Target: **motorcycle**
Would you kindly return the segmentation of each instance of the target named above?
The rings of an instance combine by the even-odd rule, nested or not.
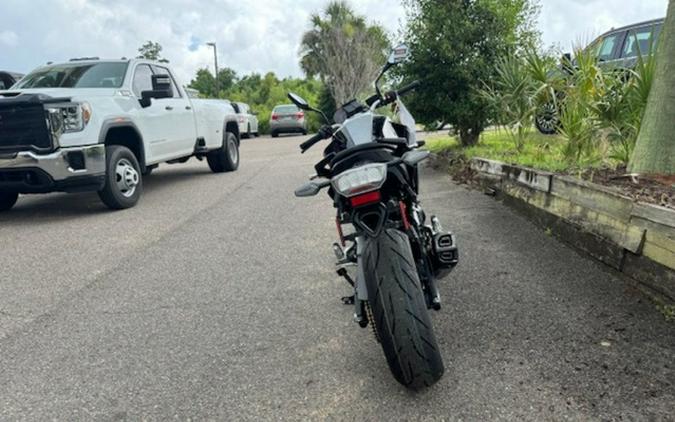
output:
[[[407,45],[400,45],[394,49],[375,82],[376,94],[367,99],[365,104],[353,100],[337,109],[332,126],[324,113],[308,104],[304,99],[293,93],[288,94],[289,99],[302,110],[316,112],[322,115],[326,123],[317,134],[299,146],[303,153],[322,140],[331,139],[320,162],[315,165],[316,176],[294,192],[297,197],[315,196],[326,187],[337,211],[336,223],[339,241],[332,246],[337,259],[337,273],[352,286],[355,295],[343,298],[343,303],[354,306],[354,320],[363,328],[371,325],[376,339],[380,343],[392,374],[398,382],[413,390],[431,386],[443,376],[444,366],[428,310],[441,310],[441,300],[436,282],[446,276],[458,263],[458,251],[454,234],[443,230],[438,219],[432,216],[428,221],[419,201],[419,164],[431,154],[420,149],[425,143],[416,140],[415,122],[400,98],[421,85],[418,81],[401,89],[383,94],[380,88],[380,81],[384,73],[409,57]],[[398,116],[397,122],[384,115],[376,114],[376,110],[393,104]],[[353,231],[347,235],[343,230],[344,225],[353,225]]]

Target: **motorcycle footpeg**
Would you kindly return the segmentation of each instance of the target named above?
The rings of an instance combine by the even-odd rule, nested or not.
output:
[[[345,252],[340,244],[336,243],[332,244],[332,248],[338,262],[344,261],[346,257],[346,256]]]

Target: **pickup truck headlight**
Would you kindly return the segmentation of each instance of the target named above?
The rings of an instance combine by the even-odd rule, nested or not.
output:
[[[89,122],[91,118],[92,112],[91,106],[85,102],[80,103],[65,103],[51,104],[46,107],[48,124],[53,136],[57,142],[62,134],[67,133],[79,132],[83,130]]]
[[[376,164],[370,164],[352,169],[344,172],[334,177],[331,181],[334,188],[339,194],[348,198],[356,195],[373,191],[380,189],[386,180],[387,172],[387,164],[378,163]]]

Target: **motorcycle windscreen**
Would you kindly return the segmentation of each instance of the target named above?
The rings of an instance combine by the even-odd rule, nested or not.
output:
[[[373,142],[373,117],[372,113],[361,113],[345,121],[339,131],[342,133],[347,141],[347,149],[355,146]]]
[[[416,132],[416,123],[414,118],[400,99],[397,99],[397,107],[400,125],[401,124],[408,128],[408,145],[413,146],[417,145]]]

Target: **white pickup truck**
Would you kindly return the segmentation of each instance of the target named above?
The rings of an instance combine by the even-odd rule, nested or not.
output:
[[[134,206],[141,196],[144,177],[161,163],[182,163],[193,157],[206,160],[212,171],[218,173],[237,170],[239,163],[239,132],[237,116],[231,105],[223,101],[190,98],[166,64],[145,60],[100,60],[94,59],[73,59],[66,63],[46,65],[35,70],[21,79],[10,91],[0,91],[0,212],[14,207],[19,194],[42,193],[57,191],[74,192],[97,191],[102,201],[111,209],[122,209]]]

